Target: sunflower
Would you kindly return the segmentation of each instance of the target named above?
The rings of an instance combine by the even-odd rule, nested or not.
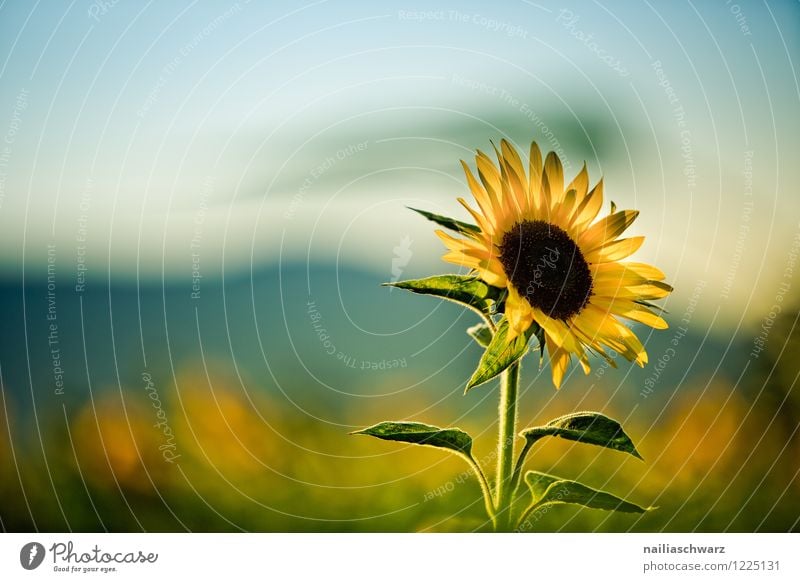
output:
[[[480,209],[474,209],[462,198],[457,199],[474,218],[479,228],[465,233],[468,238],[456,238],[440,230],[436,232],[450,251],[443,256],[444,261],[468,267],[487,283],[507,291],[504,310],[509,326],[508,341],[528,332],[535,323],[543,331],[555,386],[559,387],[572,356],[576,356],[586,374],[590,371],[587,352],[595,353],[614,365],[613,356],[619,354],[643,367],[647,362],[647,354],[641,342],[619,317],[660,329],[668,328],[665,320],[653,311],[659,309],[648,301],[666,297],[673,289],[663,282],[665,274],[653,266],[637,262],[621,262],[640,248],[645,237],[618,238],[638,216],[638,210],[617,210],[612,202],[610,215],[597,220],[603,201],[602,178],[590,192],[586,164],[565,188],[562,163],[554,152],[549,153],[543,163],[541,151],[535,142],[531,144],[527,177],[520,156],[508,142],[503,139],[495,164],[479,149],[476,156],[478,180],[463,160],[468,185]]]

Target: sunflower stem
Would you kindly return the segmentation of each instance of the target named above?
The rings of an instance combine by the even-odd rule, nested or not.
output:
[[[500,394],[499,417],[498,460],[495,490],[496,496],[496,516],[495,527],[496,531],[509,531],[511,522],[512,488],[512,478],[514,463],[514,440],[516,431],[517,411],[517,399],[520,363],[516,362],[503,373]]]

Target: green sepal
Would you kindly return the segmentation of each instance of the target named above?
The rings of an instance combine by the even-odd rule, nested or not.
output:
[[[417,294],[432,295],[455,302],[473,309],[483,316],[490,316],[496,301],[503,295],[501,290],[488,284],[475,276],[469,275],[440,275],[421,279],[383,283],[383,285],[405,289]]]
[[[406,207],[411,210],[436,223],[443,227],[463,235],[470,236],[480,233],[480,228],[475,225],[447,217],[411,207]]]
[[[485,348],[488,347],[493,336],[491,329],[484,323],[480,323],[467,329],[467,334],[471,337],[481,346]]]
[[[670,313],[666,309],[658,305],[652,303],[648,301],[639,299],[634,299],[633,302],[646,307],[652,309],[657,312],[665,314]]]
[[[491,341],[483,354],[476,370],[467,384],[465,392],[494,378],[520,359],[527,353],[529,340],[538,327],[534,322],[524,333],[519,335],[509,342],[508,337],[510,328],[506,317],[503,317],[499,322]]]

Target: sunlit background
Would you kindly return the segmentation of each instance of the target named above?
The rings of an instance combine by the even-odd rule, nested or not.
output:
[[[800,9],[796,2],[416,2],[149,2],[82,0],[66,3],[5,2],[0,7],[0,524],[2,530],[399,531],[481,529],[483,508],[478,487],[457,458],[432,450],[347,435],[353,430],[388,418],[462,427],[476,437],[476,457],[492,466],[497,390],[493,383],[462,395],[481,350],[464,332],[477,318],[452,305],[379,286],[381,282],[451,271],[431,225],[406,206],[467,218],[454,199],[468,192],[459,161],[505,137],[525,151],[532,139],[560,155],[570,177],[587,162],[592,182],[604,176],[606,198],[642,212],[633,229],[648,239],[635,258],[660,266],[677,291],[665,301],[670,330],[638,329],[651,357],[645,369],[596,363],[588,376],[573,368],[558,393],[533,356],[523,366],[520,422],[526,427],[575,410],[595,409],[623,421],[646,461],[564,440],[548,442],[533,452],[528,467],[583,481],[659,509],[639,518],[562,506],[537,516],[532,531],[786,531],[800,528],[800,426],[798,302],[800,239],[800,92],[796,62],[800,56]]]

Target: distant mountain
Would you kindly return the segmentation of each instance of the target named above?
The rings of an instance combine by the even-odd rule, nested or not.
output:
[[[382,275],[350,269],[337,269],[313,264],[264,269],[249,275],[167,284],[89,284],[79,293],[73,283],[38,281],[22,286],[21,280],[0,282],[0,362],[4,389],[11,397],[18,414],[30,410],[33,397],[39,410],[86,399],[90,392],[118,387],[140,389],[142,373],[148,372],[163,385],[173,383],[173,374],[224,370],[250,389],[262,389],[302,408],[346,406],[366,402],[364,398],[400,392],[432,402],[450,394],[459,395],[481,352],[463,331],[478,321],[474,315],[448,303],[381,287]],[[688,380],[721,375],[735,378],[741,370],[720,363],[741,361],[748,347],[703,337],[705,330],[689,327],[684,336],[676,325],[661,333],[641,328],[652,362],[644,370],[623,364],[614,371],[598,360],[588,378],[575,371],[580,383],[604,382],[623,383],[623,392],[642,399],[651,391],[673,390]],[[536,371],[533,357],[526,373]]]

